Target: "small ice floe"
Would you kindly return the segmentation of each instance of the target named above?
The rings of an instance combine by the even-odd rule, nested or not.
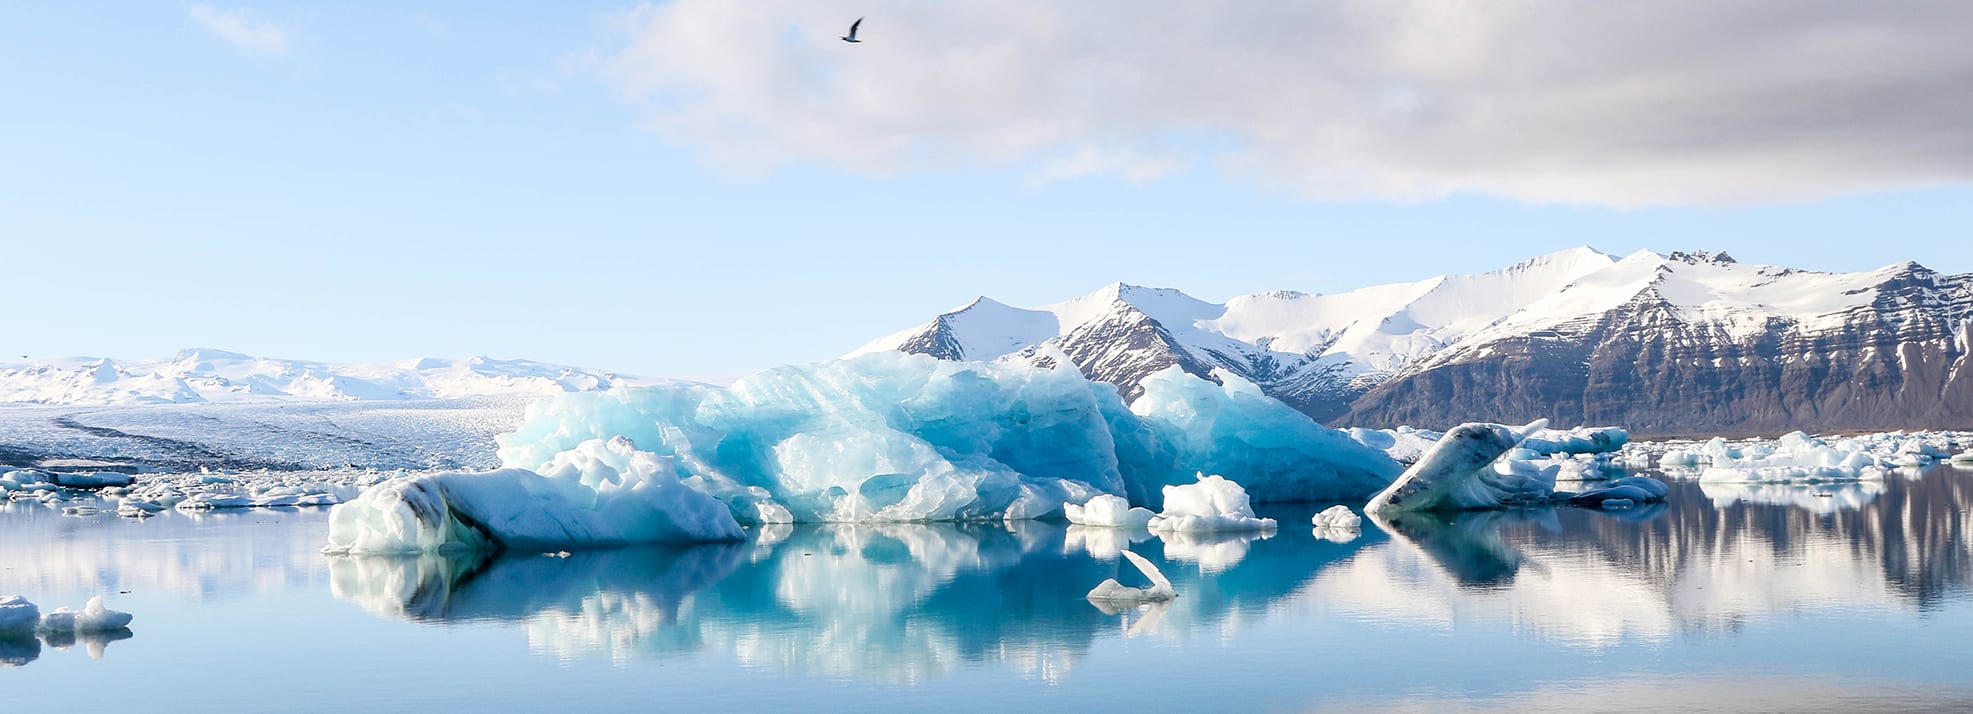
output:
[[[183,511],[202,511],[251,508],[255,505],[254,500],[248,497],[235,494],[212,492],[194,493],[176,504],[177,509]]]
[[[21,595],[0,596],[0,637],[11,635],[31,634],[38,628],[41,618],[39,607]]]
[[[135,478],[128,474],[113,472],[96,472],[66,473],[58,472],[53,475],[53,482],[58,486],[75,489],[92,489],[128,486],[135,482]]]
[[[1127,501],[1119,496],[1105,494],[1093,497],[1087,503],[1080,505],[1069,503],[1063,504],[1064,514],[1071,523],[1079,526],[1136,529],[1144,528],[1157,514],[1145,508],[1129,506]]]
[[[1143,557],[1131,551],[1125,550],[1120,553],[1128,560],[1151,582],[1150,586],[1141,588],[1124,586],[1114,578],[1106,579],[1087,594],[1086,598],[1092,601],[1136,603],[1167,601],[1178,597],[1171,583],[1156,567]]]
[[[1272,518],[1255,518],[1247,492],[1237,483],[1217,475],[1199,474],[1197,483],[1182,485],[1168,485],[1163,488],[1164,510],[1147,523],[1149,530],[1162,532],[1232,532],[1273,530],[1277,524]]]
[[[1630,508],[1640,503],[1662,502],[1669,493],[1669,487],[1658,479],[1642,476],[1633,476],[1612,480],[1601,486],[1578,493],[1568,498],[1567,503],[1574,506],[1612,510]]]
[[[1313,534],[1317,539],[1338,543],[1346,543],[1355,539],[1361,531],[1362,517],[1347,507],[1339,504],[1312,516]]]
[[[64,607],[42,615],[39,620],[37,629],[45,634],[101,633],[118,630],[129,625],[133,618],[131,614],[110,610],[105,606],[103,597],[99,595],[90,599],[82,611],[74,611]]]
[[[1319,528],[1330,528],[1352,530],[1361,530],[1362,518],[1348,507],[1340,504],[1331,507],[1317,514],[1312,517],[1312,524]]]
[[[1973,451],[1968,451],[1951,456],[1950,460],[1953,464],[1960,465],[1973,465]]]
[[[103,509],[92,506],[70,506],[62,508],[62,514],[66,516],[81,517],[98,515],[105,512]]]

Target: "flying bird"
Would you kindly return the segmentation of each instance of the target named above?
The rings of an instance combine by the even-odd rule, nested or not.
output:
[[[862,41],[857,38],[858,28],[863,20],[860,16],[851,26],[847,35],[840,38],[842,40],[849,43],[859,43]]]

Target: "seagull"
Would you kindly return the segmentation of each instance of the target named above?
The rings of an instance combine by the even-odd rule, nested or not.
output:
[[[859,43],[862,41],[857,38],[858,29],[863,19],[861,17],[851,25],[848,35],[839,38],[847,43]]]

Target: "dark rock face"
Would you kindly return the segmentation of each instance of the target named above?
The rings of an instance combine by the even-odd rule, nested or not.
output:
[[[1048,344],[1062,351],[1089,379],[1116,385],[1127,403],[1144,393],[1140,381],[1147,376],[1175,365],[1190,374],[1211,380],[1212,368],[1223,365],[1209,363],[1196,357],[1186,350],[1164,325],[1130,305],[1120,302],[1113,306],[1109,318],[1081,326]],[[1027,353],[1031,359],[1049,359],[1038,351],[1032,349]]]
[[[961,344],[954,335],[949,315],[941,315],[929,328],[909,338],[898,347],[899,351],[911,354],[925,354],[941,360],[957,361],[965,358]]]
[[[1554,331],[1496,341],[1472,359],[1430,363],[1382,383],[1359,398],[1338,424],[1368,426],[1412,425],[1439,429],[1467,421],[1521,422],[1546,417],[1563,424],[1620,424],[1640,436],[1777,433],[1798,429],[1817,431],[1973,427],[1973,364],[1969,364],[1968,345],[1973,343],[1973,276],[1943,276],[1914,265],[1879,286],[1873,304],[1844,314],[1839,326],[1809,329],[1790,321],[1771,320],[1758,335],[1732,334],[1715,324],[1688,322],[1661,296],[1647,289],[1623,306],[1591,321]]]

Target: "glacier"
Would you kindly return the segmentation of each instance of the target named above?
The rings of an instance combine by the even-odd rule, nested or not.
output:
[[[1314,422],[1230,373],[1218,385],[1172,367],[1145,379],[1145,393],[1127,408],[1113,386],[1089,380],[1073,368],[1035,366],[1024,362],[954,362],[890,351],[830,362],[776,368],[740,379],[725,389],[696,385],[672,385],[563,395],[531,406],[515,432],[497,438],[502,465],[534,471],[555,468],[586,441],[623,437],[685,484],[723,501],[741,524],[785,522],[858,522],[1026,519],[1060,516],[1065,504],[1086,504],[1099,495],[1120,496],[1131,506],[1163,508],[1166,486],[1189,484],[1201,472],[1237,480],[1259,502],[1362,498],[1388,483],[1402,468],[1388,456]]]

